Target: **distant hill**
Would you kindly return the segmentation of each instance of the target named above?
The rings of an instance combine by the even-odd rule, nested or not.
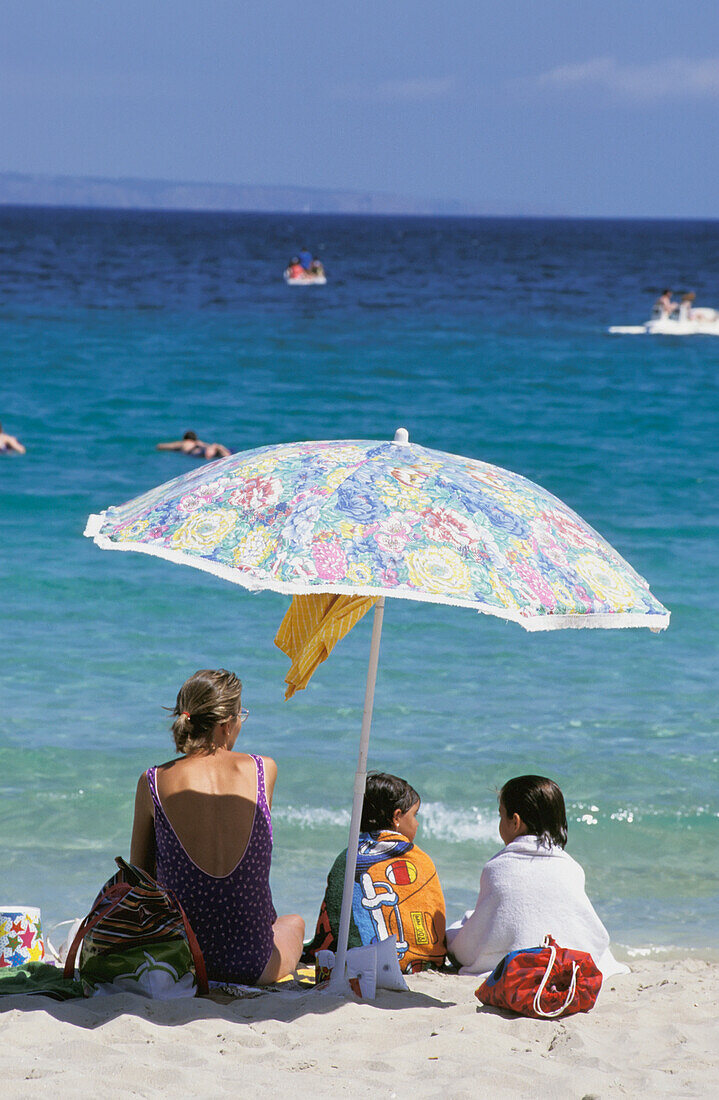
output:
[[[183,183],[161,180],[145,180],[129,178],[112,179],[8,173],[0,173],[0,205],[29,205],[161,210],[232,211],[261,212],[447,215],[502,213],[510,211],[482,209],[463,202],[421,200],[389,194],[287,186],[265,186],[201,183]]]

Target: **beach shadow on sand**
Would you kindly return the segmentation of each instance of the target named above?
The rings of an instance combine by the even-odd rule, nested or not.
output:
[[[371,1001],[333,996],[313,989],[294,991],[269,991],[256,995],[220,1001],[208,997],[186,998],[168,1001],[152,1000],[133,993],[121,993],[59,1002],[41,995],[13,995],[2,998],[0,1005],[0,1018],[7,1011],[43,1012],[62,1022],[84,1029],[93,1030],[121,1016],[132,1016],[159,1026],[175,1027],[201,1020],[215,1019],[219,1021],[253,1023],[273,1020],[289,1023],[306,1016],[328,1016],[349,1004],[359,1008],[371,1006],[382,1011],[394,1012],[416,1008],[449,1009],[457,1006],[454,1000],[442,1000],[421,992],[400,992],[381,990],[376,999]]]

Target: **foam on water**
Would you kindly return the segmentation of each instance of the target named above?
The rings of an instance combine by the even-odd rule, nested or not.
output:
[[[474,807],[468,810],[452,809],[438,802],[422,802],[419,818],[423,835],[450,843],[497,839],[496,819],[488,820],[483,812]],[[273,820],[292,825],[300,829],[319,830],[332,826],[347,829],[350,822],[349,810],[331,810],[309,806],[289,806],[279,806],[273,813]]]

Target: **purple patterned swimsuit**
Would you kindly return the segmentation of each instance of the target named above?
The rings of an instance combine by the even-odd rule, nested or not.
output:
[[[233,870],[226,876],[218,877],[206,873],[189,857],[168,819],[161,804],[156,783],[156,767],[149,768],[146,774],[155,809],[156,868],[158,882],[174,891],[182,905],[200,944],[210,980],[254,984],[260,977],[270,957],[274,943],[272,926],[276,918],[269,882],[272,842],[271,813],[266,799],[264,768],[261,757],[252,755],[257,771],[257,799],[252,827],[245,851]]]

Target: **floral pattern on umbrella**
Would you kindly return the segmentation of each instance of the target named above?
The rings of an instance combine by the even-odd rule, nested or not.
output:
[[[572,626],[668,626],[669,613],[650,592],[647,584],[609,544],[555,496],[520,475],[480,461],[401,442],[331,441],[274,445],[240,453],[199,468],[89,520],[86,531],[102,548],[143,552],[191,565],[253,589],[266,589],[295,594],[316,591],[388,596],[465,606],[516,621],[530,630]]]

